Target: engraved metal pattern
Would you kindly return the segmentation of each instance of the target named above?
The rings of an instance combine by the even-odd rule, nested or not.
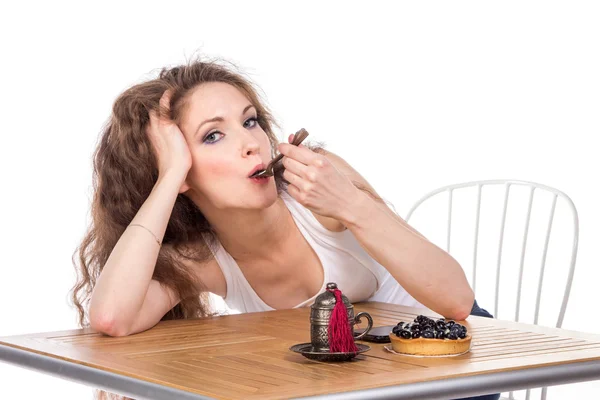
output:
[[[310,321],[311,347],[312,351],[330,354],[328,353],[330,348],[329,344],[328,331],[329,324],[333,310],[336,304],[336,300],[335,296],[330,290],[338,289],[336,283],[331,282],[327,284],[327,290],[319,295],[311,307]],[[372,327],[373,323],[371,316],[365,312],[361,312],[355,316],[354,311],[354,307],[347,297],[342,294],[341,298],[347,312],[348,322],[351,327],[352,336],[354,337],[354,325],[360,321],[362,316],[368,318],[368,326],[364,332],[356,338],[364,336]]]
[[[323,351],[329,351],[328,328],[332,312],[332,310],[322,309],[311,309],[311,342],[314,348]],[[351,308],[347,308],[347,314],[349,323],[354,321],[354,310],[352,305]],[[354,334],[354,324],[351,325],[353,336]]]

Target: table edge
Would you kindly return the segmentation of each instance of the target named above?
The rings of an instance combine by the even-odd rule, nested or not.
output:
[[[211,397],[174,388],[110,372],[65,360],[0,344],[0,361],[16,365],[21,367],[90,386],[95,388],[138,399],[165,400],[179,399],[186,400],[213,399]]]
[[[337,399],[351,400],[358,399],[381,399],[415,400],[424,399],[431,400],[467,397],[541,387],[560,385],[600,379],[600,360],[588,361],[541,367],[535,367],[513,371],[507,371],[453,378],[359,390],[355,391],[339,392],[329,394],[301,397],[307,399],[324,399],[328,400]],[[537,381],[535,385],[530,384],[532,380]]]
[[[513,371],[506,371],[422,382],[373,388],[303,397],[313,399],[414,399],[443,399],[464,397],[538,387],[559,385],[600,379],[600,360],[595,360],[540,367],[535,367]],[[49,356],[5,345],[0,343],[0,361],[9,363],[22,367],[115,393],[139,399],[166,400],[179,399],[184,400],[213,399],[211,397],[162,385]],[[532,386],[531,380],[539,382]]]

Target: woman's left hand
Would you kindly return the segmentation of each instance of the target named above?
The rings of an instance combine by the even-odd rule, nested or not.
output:
[[[302,145],[296,146],[286,143],[279,144],[279,150],[284,157],[282,162],[285,168],[283,178],[289,182],[288,189],[289,194],[301,204],[319,215],[336,219],[343,222],[345,214],[349,212],[351,206],[355,201],[360,192],[350,179],[339,171],[324,155],[316,153]],[[294,135],[290,135],[290,140]]]

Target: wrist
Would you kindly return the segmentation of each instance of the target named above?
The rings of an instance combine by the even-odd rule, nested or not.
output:
[[[372,212],[372,208],[374,205],[374,200],[368,196],[368,194],[356,188],[356,194],[345,209],[339,219],[348,229],[359,226],[362,221],[368,220],[369,216]]]
[[[167,169],[169,170],[160,171],[157,182],[162,182],[166,181],[176,183],[182,184],[186,179],[188,170],[180,169]]]
[[[162,190],[173,190],[179,193],[179,190],[186,180],[187,174],[182,172],[172,170],[160,174],[155,184],[154,188],[165,188]]]

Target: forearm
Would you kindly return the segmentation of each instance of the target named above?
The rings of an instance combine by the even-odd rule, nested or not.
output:
[[[411,226],[403,219],[384,203],[383,199],[374,198],[373,196],[368,196],[373,199],[376,205],[389,216],[398,222],[403,226],[410,231],[423,239],[429,241],[424,236],[413,227]]]
[[[154,236],[143,228],[138,226],[128,226],[113,249],[95,285],[90,304],[90,322],[101,330],[126,328],[128,324],[132,323],[142,306],[152,278],[160,247]],[[176,179],[169,179],[165,178],[158,181],[147,199],[131,222],[131,224],[140,224],[148,229],[162,241],[181,183]]]
[[[377,261],[386,268],[395,279],[418,301],[432,310],[449,318],[462,319],[467,317],[472,307],[474,295],[468,283],[464,272],[458,262],[446,252],[433,244],[384,206],[364,193],[360,193],[357,200],[347,210],[341,222],[351,231],[366,251]]]

